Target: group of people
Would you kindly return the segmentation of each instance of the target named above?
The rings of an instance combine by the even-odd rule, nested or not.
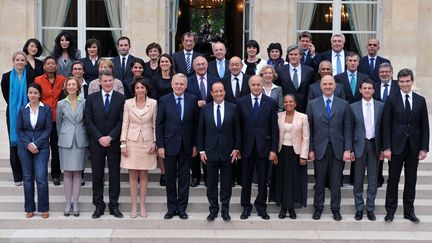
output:
[[[182,35],[183,50],[170,55],[163,52],[159,44],[151,42],[146,49],[148,63],[130,54],[131,43],[129,37],[120,37],[117,42],[118,56],[112,59],[100,57],[101,45],[97,39],[89,39],[85,46],[86,57],[82,59],[69,32],[61,32],[56,39],[52,56],[46,56],[43,62],[37,59],[42,54],[42,47],[38,39],[29,39],[22,50],[12,55],[13,69],[2,76],[1,89],[8,105],[6,115],[10,145],[10,158],[15,184],[24,187],[26,217],[31,218],[36,211],[42,212],[42,218],[49,218],[48,163],[51,150],[51,174],[54,185],[60,185],[61,170],[64,174],[65,216],[79,216],[79,197],[87,158],[91,160],[94,213],[91,218],[99,218],[105,213],[106,204],[103,199],[106,160],[108,165],[109,195],[109,213],[118,218],[123,217],[118,201],[120,190],[120,168],[128,169],[131,199],[130,218],[147,217],[146,204],[148,171],[156,169],[158,162],[161,169],[160,185],[166,187],[167,211],[163,218],[170,219],[177,215],[182,219],[188,219],[187,209],[190,187],[197,187],[203,179],[210,205],[207,220],[214,221],[220,210],[223,221],[230,221],[229,209],[232,189],[236,184],[241,185],[241,220],[247,219],[252,213],[251,190],[253,181],[259,186],[254,203],[258,216],[268,221],[267,202],[274,202],[280,206],[279,218],[297,218],[295,209],[307,206],[307,160],[313,161],[315,183],[313,220],[319,220],[323,211],[326,186],[332,191],[330,205],[334,220],[340,221],[341,191],[345,161],[351,161],[350,182],[353,186],[356,220],[362,220],[365,211],[369,220],[376,220],[374,203],[377,190],[383,183],[383,161],[387,158],[389,166],[385,206],[387,211],[384,221],[393,222],[398,200],[398,186],[401,170],[405,167],[404,218],[419,223],[414,210],[415,189],[418,163],[427,156],[429,141],[428,113],[425,99],[412,91],[414,76],[410,69],[401,69],[394,80],[390,61],[378,56],[379,41],[373,38],[368,41],[368,55],[361,58],[358,54],[344,50],[345,36],[339,32],[331,36],[332,49],[321,54],[316,52],[310,32],[301,32],[297,44],[288,47],[285,60],[280,43],[271,43],[267,49],[268,61],[259,58],[260,47],[257,41],[249,40],[245,45],[245,59],[236,56],[226,59],[227,49],[221,41],[213,44],[214,60],[210,62],[194,49],[196,39],[193,33],[188,32]],[[366,204],[362,196],[366,169],[368,182]],[[34,199],[34,183],[36,179],[38,198],[37,211]],[[139,211],[137,199],[138,187],[140,196]]]

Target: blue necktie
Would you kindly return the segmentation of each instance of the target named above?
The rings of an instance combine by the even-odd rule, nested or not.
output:
[[[186,63],[187,73],[190,73],[191,71],[191,54],[192,53],[188,52],[185,54],[187,55],[186,59]]]
[[[351,73],[350,85],[353,96],[355,96],[356,88],[356,78],[354,73]]]
[[[221,117],[220,105],[218,105],[217,108],[217,128],[220,129],[221,129],[222,124]]]
[[[336,54],[337,59],[336,68],[336,74],[338,74],[342,72],[342,66],[340,58],[340,54],[338,54],[340,53]]]
[[[382,101],[385,102],[386,102],[386,101],[388,97],[388,86],[390,85],[386,84],[384,85],[385,87],[383,94]]]
[[[180,121],[181,120],[183,119],[182,114],[182,106],[181,102],[182,98],[180,97],[178,97],[177,100],[177,106],[180,117]]]
[[[110,96],[109,94],[105,94],[104,110],[105,114],[106,113],[109,111],[109,96]]]
[[[225,71],[225,67],[224,62],[220,61],[218,61],[219,65],[219,77],[222,78],[224,77]]]
[[[200,77],[200,88],[201,98],[202,100],[206,100],[207,96],[206,87],[205,89],[204,81],[204,77]]]
[[[373,73],[375,65],[374,63],[375,59],[376,58],[370,58],[370,62],[369,66],[370,68],[370,72]]]
[[[256,119],[258,117],[259,111],[259,107],[258,98],[256,97],[254,98],[255,100],[253,107],[254,118]]]
[[[330,106],[331,101],[332,100],[328,99],[326,101],[326,108],[328,121],[330,122],[331,107]]]

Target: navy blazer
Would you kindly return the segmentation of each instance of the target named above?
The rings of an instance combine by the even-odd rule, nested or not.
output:
[[[203,56],[202,54],[195,51],[194,50],[191,59],[191,68],[190,72],[187,72],[187,70],[184,52],[182,49],[181,51],[175,52],[172,56],[174,63],[175,72],[178,73],[182,73],[188,77],[192,76],[195,72],[193,68],[193,60],[198,56]]]
[[[198,99],[196,100],[203,100],[200,89],[198,83],[199,82],[196,75],[195,74],[189,77],[188,78],[188,83],[187,87],[186,92],[193,95]],[[213,99],[211,95],[211,88],[213,83],[220,80],[220,79],[207,73],[207,91],[206,89],[207,96],[205,101],[208,103],[213,101]]]
[[[98,58],[95,62],[94,66],[92,62],[89,58],[90,57],[86,57],[79,60],[84,64],[84,73],[83,77],[86,82],[89,83],[94,80],[99,78],[99,72],[98,61],[100,60],[99,56]]]
[[[18,137],[18,146],[22,148],[27,150],[28,144],[34,143],[38,149],[49,149],[49,138],[51,133],[52,127],[52,116],[50,107],[46,105],[43,106],[39,106],[37,122],[35,128],[32,127],[30,120],[30,107],[25,108],[25,106],[21,107],[17,118],[16,125]]]
[[[397,80],[392,80],[391,83],[391,87],[388,94],[388,97],[395,94],[398,94],[400,90]],[[380,82],[375,84],[375,91],[373,95],[373,98],[377,100],[382,101],[381,92],[381,80]]]
[[[212,75],[220,78],[219,80],[223,78],[228,75],[230,75],[229,64],[229,60],[225,59],[225,69],[224,76],[222,77],[220,77],[218,72],[217,65],[218,65],[217,60],[212,60],[214,61],[209,62],[208,67],[208,73]]]
[[[315,55],[312,59],[312,57],[309,51],[308,51],[306,55],[306,59],[305,60],[303,56],[301,59],[301,64],[308,66],[314,69],[315,73],[316,72],[318,71],[319,63],[321,62],[321,58],[319,53],[315,53]]]
[[[375,68],[372,70],[370,69],[368,56],[367,55],[363,57],[362,57],[359,63],[358,70],[358,71],[367,75],[376,83],[380,83],[380,79],[378,73],[379,65],[383,63],[390,63],[390,61],[389,60],[382,57],[378,56],[375,57]]]
[[[214,101],[205,105],[200,113],[198,125],[198,141],[197,143],[199,152],[205,151],[208,161],[230,161],[231,159],[230,155],[233,150],[240,150],[240,126],[239,115],[237,111],[236,105],[228,102],[224,102],[224,116],[221,128],[217,128],[214,115]]]
[[[259,115],[256,120],[253,115],[252,100],[251,95],[247,95],[240,98],[237,105],[240,116],[240,123],[242,127],[242,138],[241,142],[242,146],[241,153],[243,158],[248,158],[252,155],[254,148],[258,151],[258,156],[262,159],[268,158],[270,151],[277,153],[279,140],[278,118],[277,113],[278,106],[277,102],[263,93],[262,96],[259,108]]]
[[[231,82],[231,72],[230,74],[226,76],[222,79],[222,83],[223,82],[226,94],[225,95],[225,100],[231,103],[237,104],[237,100],[235,97],[235,93],[234,95],[233,90]],[[244,96],[250,94],[250,91],[248,83],[250,76],[243,73],[243,77],[242,84],[240,88],[239,98]]]
[[[345,100],[350,104],[351,104],[362,99],[362,96],[360,92],[359,93],[359,88],[362,81],[370,77],[362,73],[357,71],[356,80],[356,85],[355,94],[353,95],[351,90],[350,81],[349,82],[347,71],[344,72],[334,76],[336,83],[339,83],[343,85],[345,93]]]
[[[328,61],[332,62],[332,50],[329,50],[321,54],[320,61],[320,62],[324,60],[328,60]],[[341,63],[343,70],[347,71],[346,70],[346,61],[341,59]],[[344,54],[345,59],[347,55],[347,51],[346,50],[342,50],[342,51]]]
[[[133,61],[133,60],[135,57],[133,55],[129,54],[127,61],[126,59],[125,69],[126,69],[124,74],[122,74],[121,63],[121,57],[120,55],[113,58],[112,60],[114,67],[114,74],[115,78],[121,80],[122,82],[126,80],[126,79],[133,78],[133,74],[131,70],[130,66]]]
[[[183,120],[180,119],[180,115],[177,107],[175,98],[173,92],[159,98],[157,117],[156,120],[156,143],[158,148],[165,148],[165,154],[174,156],[179,154],[182,146],[186,154],[192,154],[193,148],[196,144],[196,131],[198,119],[198,109],[196,97],[188,93],[184,93],[184,109]]]
[[[320,86],[320,80],[317,81],[309,86],[308,95],[308,102],[318,97],[322,97],[323,93]],[[345,95],[344,86],[341,84],[336,83],[336,87],[334,93],[335,96],[345,100]]]

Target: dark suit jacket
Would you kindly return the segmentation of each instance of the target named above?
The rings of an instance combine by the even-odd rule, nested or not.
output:
[[[410,142],[411,153],[418,154],[420,150],[429,151],[429,131],[428,112],[425,99],[416,93],[412,92],[412,111],[410,117],[406,117],[404,105],[400,91],[399,93],[389,97],[385,105],[383,116],[383,150],[391,149],[392,154],[398,155],[402,154],[407,140]]]
[[[133,76],[130,66],[133,61],[133,60],[135,57],[133,55],[129,54],[128,58],[126,61],[125,67],[126,71],[125,71],[124,75],[122,74],[121,63],[121,59],[122,57],[120,55],[113,58],[112,60],[114,67],[114,74],[115,78],[121,80],[122,82],[126,80],[127,79],[134,77]]]
[[[309,86],[308,95],[308,102],[318,97],[322,97],[323,95],[322,91],[320,87],[320,80],[317,81]],[[343,85],[339,84],[336,83],[336,88],[334,92],[334,94],[335,96],[345,100],[345,93]]]
[[[202,54],[195,51],[194,50],[191,59],[191,71],[189,72],[187,72],[187,70],[184,52],[183,50],[173,53],[172,56],[172,57],[174,61],[175,72],[178,73],[182,73],[188,77],[189,77],[195,73],[194,69],[193,68],[193,60],[198,56],[202,56]]]
[[[46,106],[39,106],[38,116],[37,121],[35,128],[32,127],[30,120],[30,108],[21,107],[17,119],[16,124],[18,139],[18,146],[22,148],[27,149],[28,144],[33,142],[39,150],[42,149],[49,149],[49,139],[52,129],[57,129],[52,127],[52,117],[51,110],[49,106],[45,105]]]
[[[400,89],[397,80],[392,80],[391,83],[391,87],[388,94],[388,97],[395,94],[398,94]],[[377,100],[382,101],[381,92],[381,81],[375,84],[375,91],[373,95],[373,98]]]
[[[306,60],[303,59],[305,58],[301,58],[301,64],[308,66],[314,69],[315,72],[319,71],[318,70],[319,63],[321,62],[321,58],[319,53],[315,53],[315,55],[312,59],[312,57],[309,51],[308,51],[306,55]]]
[[[289,64],[286,64],[276,69],[277,75],[278,73],[278,77],[275,81],[275,84],[282,87],[283,95],[290,94],[294,94],[297,102],[296,110],[303,113],[305,112],[307,104],[307,98],[309,85],[313,83],[315,76],[313,68],[305,65],[301,65],[301,70],[300,85],[297,90],[295,88],[290,75]]]
[[[242,138],[241,142],[242,146],[241,153],[242,157],[249,158],[252,154],[255,147],[258,152],[258,154],[261,159],[268,158],[270,151],[277,153],[279,140],[278,119],[277,114],[278,104],[271,98],[262,93],[262,96],[259,108],[259,115],[257,119],[254,118],[253,113],[252,99],[250,94],[240,98],[237,105],[240,116],[240,122],[242,129]]]
[[[104,104],[101,92],[100,92],[96,92],[89,95],[86,100],[85,111],[85,122],[90,144],[90,149],[96,151],[103,151],[107,149],[118,152],[120,151],[120,138],[123,114],[123,108],[125,100],[125,96],[113,90],[108,113],[104,113]],[[107,148],[102,147],[99,143],[99,139],[103,136],[107,136],[108,135],[112,138],[111,145]]]
[[[390,61],[389,60],[379,56],[376,56],[375,62],[375,66],[374,70],[371,71],[370,69],[368,56],[367,55],[363,57],[362,57],[359,64],[358,69],[358,71],[363,73],[369,76],[375,83],[379,83],[380,81],[378,73],[379,65],[383,63],[390,63]]]
[[[180,115],[177,107],[175,98],[173,93],[170,93],[160,98],[158,105],[158,110],[156,124],[156,142],[158,148],[165,148],[165,154],[174,156],[180,152],[182,145],[186,154],[192,154],[193,146],[196,146],[196,130],[198,119],[198,115],[197,99],[192,95],[184,92],[184,111],[183,120],[180,119]]]
[[[229,64],[229,60],[225,59],[225,72],[223,77],[220,77],[218,72],[217,65],[217,60],[212,60],[214,61],[209,62],[208,67],[208,73],[214,76],[219,77],[219,81],[220,80],[225,77],[225,76],[230,75]]]
[[[226,94],[225,95],[225,100],[231,103],[232,103],[236,104],[238,100],[236,100],[235,95],[233,92],[233,88],[231,82],[231,74],[229,74],[222,79],[222,83],[223,82]],[[240,90],[239,97],[242,97],[246,95],[250,94],[250,91],[248,83],[250,76],[245,74],[243,74],[243,78],[241,88],[240,86]]]
[[[353,146],[353,150],[356,158],[360,158],[362,155],[365,147],[366,131],[364,120],[363,112],[362,101],[358,101],[350,105],[352,117]],[[381,123],[382,115],[384,108],[384,103],[377,100],[373,100],[374,108],[375,135],[375,152],[378,158],[381,152],[382,144]]]
[[[200,116],[198,126],[198,151],[205,151],[208,161],[231,161],[230,155],[233,149],[240,150],[240,124],[239,115],[237,111],[236,105],[228,102],[224,102],[224,117],[222,123],[222,127],[218,129],[215,122],[214,111],[214,101],[205,105],[200,113]]]
[[[198,99],[196,100],[202,100],[201,92],[200,91],[197,77],[195,74],[189,77],[188,78],[188,83],[186,92],[193,95]],[[220,79],[207,73],[207,92],[206,102],[208,103],[212,101],[213,100],[211,94],[211,87],[214,82],[220,80]]]
[[[362,96],[360,92],[359,93],[359,88],[362,81],[370,77],[362,73],[357,71],[355,95],[353,96],[351,89],[350,82],[348,78],[347,71],[344,72],[334,76],[335,81],[343,85],[345,93],[345,99],[349,104],[353,103],[362,99]]]
[[[308,116],[310,128],[310,145],[309,150],[314,151],[316,160],[321,160],[323,157],[327,148],[328,143],[331,142],[334,153],[337,159],[342,160],[344,150],[352,150],[352,127],[350,109],[348,104],[346,101],[334,96],[331,109],[330,122],[328,121],[327,114],[323,98],[322,96],[309,102],[306,112]]]
[[[91,60],[87,57],[83,58],[79,60],[84,64],[84,73],[83,77],[86,81],[88,83],[98,78],[99,78],[99,68],[97,64],[100,59],[100,58],[97,59],[94,65],[93,64]]]
[[[324,60],[328,60],[328,61],[332,62],[332,50],[329,50],[321,54],[320,61],[320,62]],[[341,59],[341,63],[343,70],[346,70],[346,61]],[[344,54],[345,58],[346,58],[347,52],[346,50],[342,50],[342,51]]]

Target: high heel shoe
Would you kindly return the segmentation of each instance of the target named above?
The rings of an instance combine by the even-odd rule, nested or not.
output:
[[[79,217],[80,215],[80,211],[78,205],[78,203],[73,203],[73,214],[75,217]]]
[[[147,216],[147,213],[145,209],[143,211],[141,208],[140,216],[143,218],[147,218],[148,214]]]
[[[72,209],[72,204],[70,207],[66,207],[64,212],[64,216],[67,217],[69,217],[71,213]]]

